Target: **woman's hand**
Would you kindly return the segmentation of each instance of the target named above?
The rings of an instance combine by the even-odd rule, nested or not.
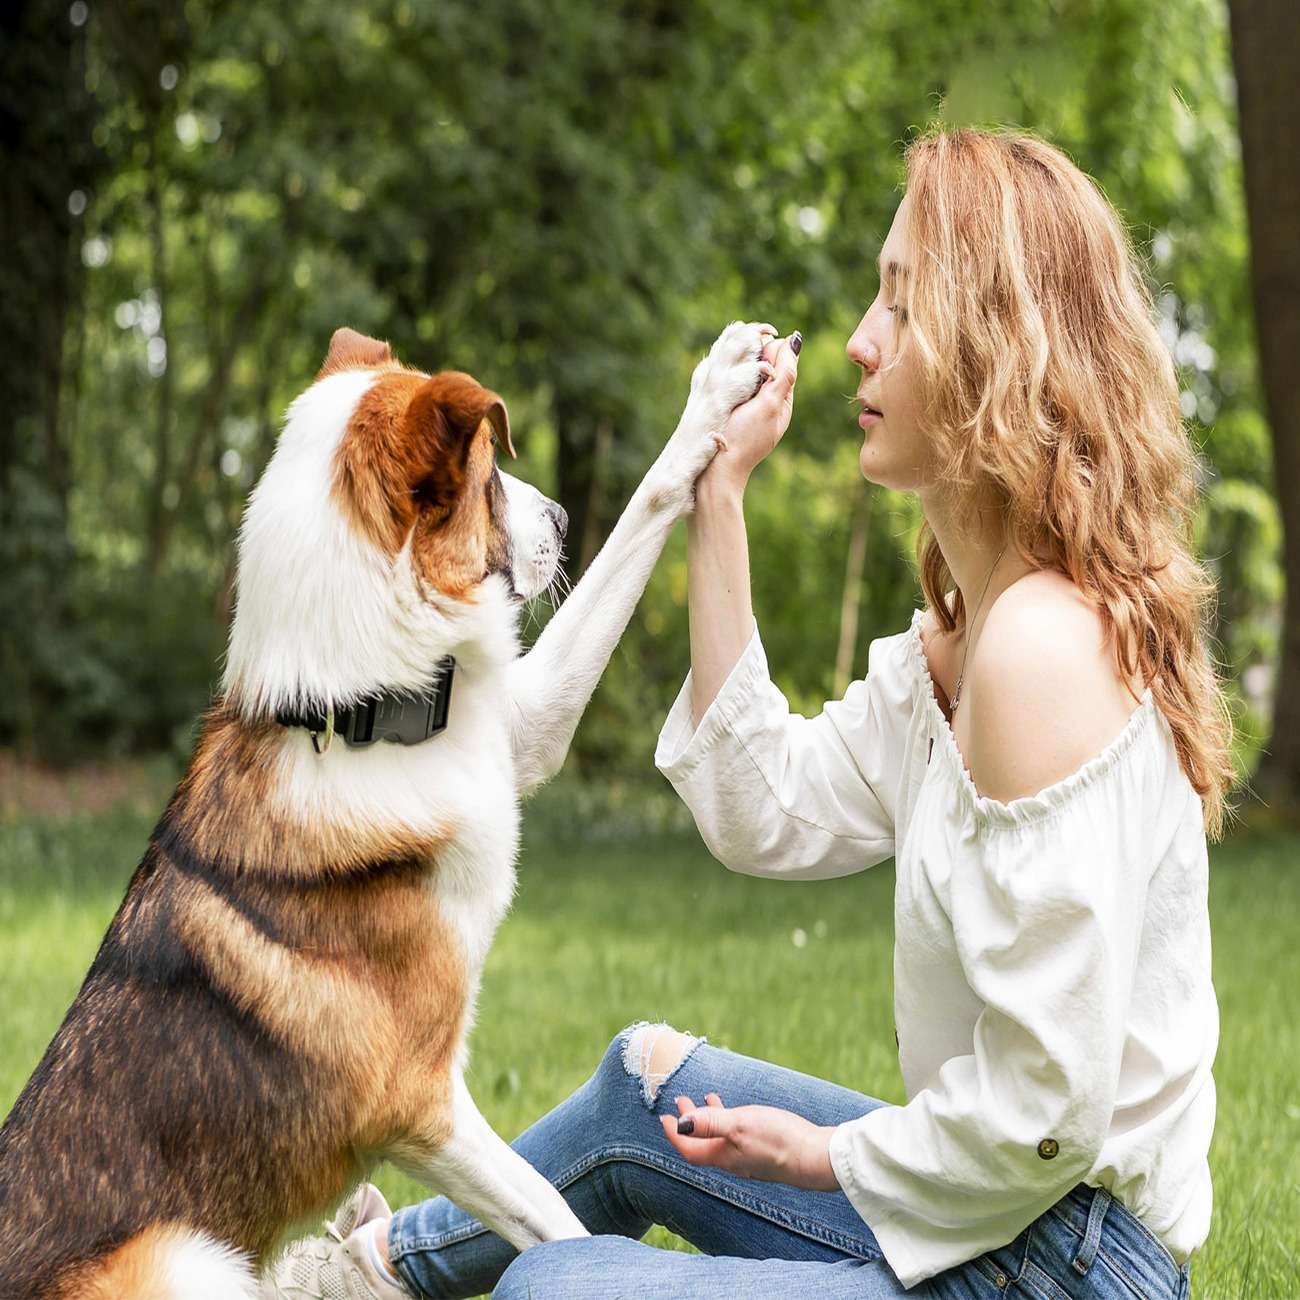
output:
[[[771,340],[762,353],[772,372],[753,397],[736,408],[722,431],[725,444],[699,478],[699,486],[707,491],[720,485],[742,492],[754,467],[774,449],[790,423],[793,405],[793,391],[797,376],[797,357],[802,344],[802,335],[797,331],[788,338]]]
[[[790,1111],[765,1105],[746,1105],[728,1109],[716,1093],[707,1093],[705,1106],[697,1108],[689,1097],[676,1097],[679,1116],[664,1115],[660,1117],[667,1139],[689,1164],[714,1166],[746,1177],[784,1183],[812,1190],[834,1191],[840,1189],[827,1152],[834,1127],[817,1126]]]

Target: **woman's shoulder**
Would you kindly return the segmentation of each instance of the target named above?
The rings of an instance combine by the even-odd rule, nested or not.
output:
[[[969,671],[970,729],[968,768],[981,794],[1004,802],[1036,793],[1076,771],[1125,730],[1146,689],[1140,681],[1126,682],[1106,641],[1102,611],[1064,575],[1041,570],[1018,581],[1001,594],[990,609],[971,654]]]

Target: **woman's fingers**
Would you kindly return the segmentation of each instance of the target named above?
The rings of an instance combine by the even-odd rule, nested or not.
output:
[[[723,1165],[729,1144],[725,1138],[711,1135],[703,1135],[697,1132],[685,1133],[679,1129],[679,1118],[671,1115],[660,1115],[660,1120],[666,1139],[684,1159],[693,1164]],[[700,1108],[689,1117],[692,1127],[697,1116],[713,1115],[719,1113],[705,1108]],[[682,1122],[686,1122],[686,1117],[681,1117]]]
[[[733,1131],[732,1112],[722,1106],[705,1105],[679,1117],[676,1122],[678,1134],[692,1140],[725,1139]]]
[[[793,336],[780,341],[773,363],[778,387],[787,393],[793,386],[797,377],[798,353],[792,343]]]
[[[674,1100],[680,1115],[685,1115],[697,1109],[693,1100],[689,1096],[677,1095]],[[714,1092],[705,1093],[705,1105],[716,1107],[723,1107],[724,1103],[718,1094]]]

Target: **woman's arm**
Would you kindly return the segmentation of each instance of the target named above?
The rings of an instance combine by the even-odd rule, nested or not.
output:
[[[750,592],[749,562],[742,499],[751,470],[774,448],[789,425],[802,336],[796,331],[790,338],[769,344],[764,354],[776,371],[755,397],[735,410],[725,429],[726,446],[696,482],[695,508],[688,523],[688,610],[692,667],[691,713],[697,726],[751,639],[754,623]]]
[[[913,691],[906,632],[874,640],[868,650],[868,673],[813,719],[791,712],[786,698],[772,680],[750,603],[749,566],[742,507],[744,486],[752,469],[774,447],[789,423],[799,340],[797,333],[787,343],[769,345],[773,376],[753,399],[736,408],[722,432],[727,444],[697,481],[695,514],[691,517],[689,595],[692,668],[661,729],[654,763],[686,803],[710,852],[733,872],[791,879],[825,879],[863,870],[894,855],[894,815]]]

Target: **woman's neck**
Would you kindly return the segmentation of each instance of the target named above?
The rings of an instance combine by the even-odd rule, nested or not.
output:
[[[959,533],[950,498],[938,490],[920,492],[923,511],[955,583],[961,593],[971,632],[977,632],[976,628],[1000,593],[1038,567],[1025,559],[1009,539],[1001,512],[991,506],[981,507],[975,527],[965,534]]]

